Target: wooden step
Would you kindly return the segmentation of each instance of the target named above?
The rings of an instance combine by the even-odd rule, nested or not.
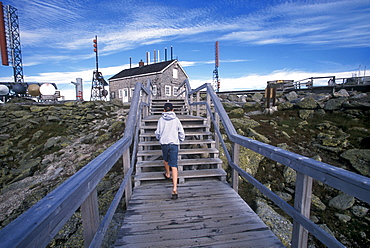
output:
[[[200,136],[209,136],[213,134],[211,132],[197,131],[199,132],[193,131],[195,132],[185,132],[185,137]],[[155,137],[155,133],[154,132],[152,133],[142,133],[138,136],[143,137]]]
[[[208,127],[210,126],[203,124],[192,124],[182,123],[183,128],[184,130],[191,129],[210,128]],[[157,126],[155,125],[149,125],[147,126],[141,126],[141,129],[150,130],[156,130]]]
[[[178,160],[178,166],[198,165],[207,165],[222,164],[222,160],[219,158],[200,158],[198,159],[184,159]],[[163,167],[163,160],[155,160],[153,161],[142,161],[137,163],[136,166],[137,167],[143,168],[154,167]]]
[[[205,153],[213,154],[217,154],[220,152],[215,148],[199,148],[195,149],[180,149],[179,151],[179,155],[186,155],[203,154],[207,154]],[[140,150],[142,151],[138,151],[137,156],[149,156],[162,155],[162,151],[160,150]]]
[[[179,145],[188,145],[205,144],[215,144],[215,141],[211,139],[207,139],[197,140],[192,139],[190,140],[185,140]],[[140,141],[139,146],[159,146],[160,144],[158,140],[156,141],[147,141],[141,142]]]
[[[179,171],[179,179],[181,182],[181,179],[197,178],[216,177],[220,177],[222,181],[225,181],[226,177],[226,172],[222,169],[207,169],[203,170],[195,170]],[[135,181],[144,181],[163,180],[167,180],[169,179],[165,179],[163,175],[164,171],[160,172],[141,172],[140,174],[136,175],[135,176]]]

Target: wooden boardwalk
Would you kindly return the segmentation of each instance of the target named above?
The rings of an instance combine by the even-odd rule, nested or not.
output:
[[[170,200],[172,185],[171,181],[142,184],[134,189],[115,247],[241,247],[284,247],[278,239],[259,218],[253,211],[229,185],[219,180],[200,180],[187,182],[178,186],[179,200]]]

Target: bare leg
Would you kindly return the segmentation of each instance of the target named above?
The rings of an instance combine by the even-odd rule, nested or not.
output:
[[[168,164],[168,162],[164,161],[164,165],[166,172],[166,176],[169,177],[170,177],[170,168]]]
[[[171,167],[172,171],[173,188],[173,193],[177,194],[177,189],[178,173],[178,168],[176,167]]]

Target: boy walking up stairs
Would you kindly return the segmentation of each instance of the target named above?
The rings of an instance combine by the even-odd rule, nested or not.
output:
[[[178,171],[178,154],[180,142],[184,141],[185,137],[184,130],[182,125],[180,121],[176,116],[176,115],[173,111],[174,109],[172,103],[165,103],[164,107],[164,111],[161,117],[158,122],[157,127],[155,134],[161,145],[162,155],[166,172],[164,174],[165,179],[170,179],[170,168],[171,166],[172,174],[173,188],[172,195],[171,199],[176,200],[178,197],[177,191]]]
[[[148,182],[160,183],[160,181],[166,180],[170,175],[164,167],[164,160],[170,162],[163,157],[161,144],[156,137],[156,132],[158,124],[163,115],[173,113],[181,123],[184,131],[184,140],[179,142],[178,149],[177,163],[178,181],[181,184],[190,181],[214,178],[219,180],[226,181],[226,173],[222,168],[222,161],[218,156],[219,152],[216,147],[216,143],[210,130],[210,126],[206,118],[184,114],[187,113],[184,100],[152,99],[151,114],[142,120],[140,131],[137,158],[135,180],[135,187]],[[171,103],[175,111],[164,112],[163,108],[166,103]],[[177,130],[171,133],[176,139],[178,136]],[[172,182],[173,178],[174,167],[172,167]],[[177,185],[171,189],[177,190]],[[166,177],[163,175],[165,170]],[[163,111],[159,112],[160,108]]]

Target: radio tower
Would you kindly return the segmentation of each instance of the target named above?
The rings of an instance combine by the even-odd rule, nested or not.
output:
[[[8,56],[9,52],[13,69],[14,77],[14,82],[22,84],[24,83],[23,72],[22,60],[19,27],[18,17],[17,13],[17,9],[9,5],[2,6],[4,5],[0,1],[0,46],[1,50],[2,64],[7,66],[9,65]]]
[[[213,80],[216,93],[217,92],[219,92],[220,87],[219,74],[218,76],[219,59],[219,43],[220,42],[216,41],[215,46],[215,68],[213,72]]]
[[[96,55],[96,69],[93,73],[92,84],[90,101],[101,100],[105,101],[107,100],[106,98],[108,94],[108,91],[103,87],[108,86],[108,84],[104,79],[101,72],[98,71],[98,50],[97,41],[97,37],[96,35],[93,41],[94,51]]]

